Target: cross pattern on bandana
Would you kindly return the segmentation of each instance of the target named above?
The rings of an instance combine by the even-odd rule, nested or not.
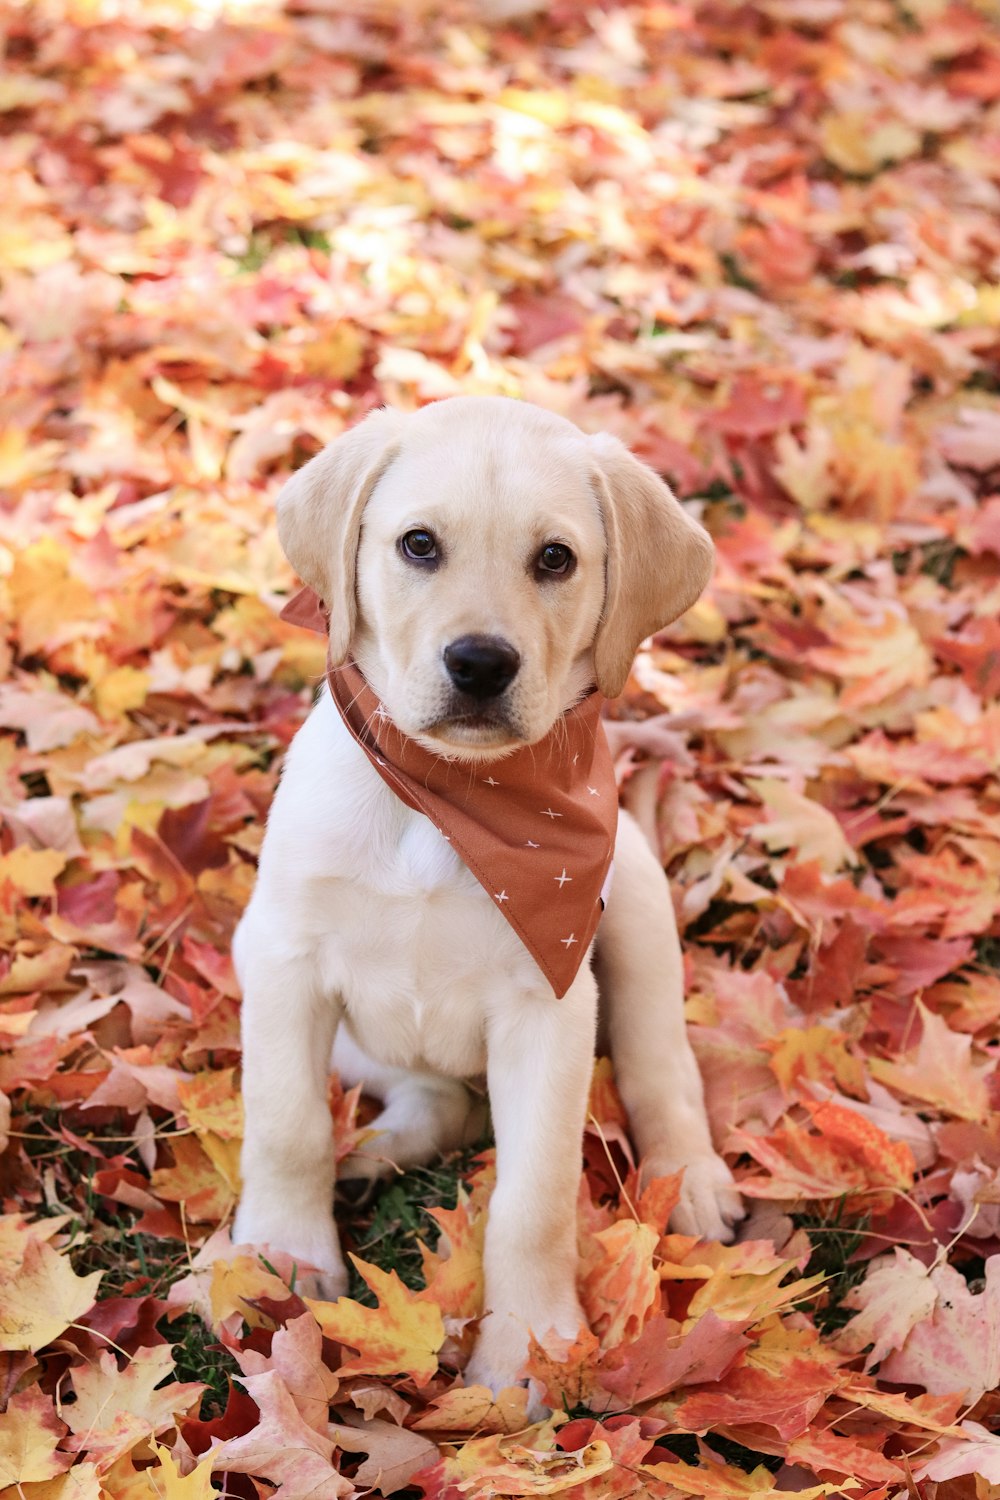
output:
[[[342,720],[376,773],[405,806],[431,819],[542,971],[556,996],[563,996],[575,978],[597,928],[601,911],[600,896],[610,865],[617,824],[617,800],[613,764],[600,720],[602,698],[595,691],[566,713],[541,742],[515,750],[494,763],[504,773],[497,779],[489,762],[472,778],[467,763],[437,755],[402,733],[354,663],[328,669],[327,683]],[[320,602],[305,590],[283,612],[295,623],[321,631],[326,623]],[[534,837],[546,819],[544,843]]]

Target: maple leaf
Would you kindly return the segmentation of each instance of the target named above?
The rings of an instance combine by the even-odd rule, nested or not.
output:
[[[296,1408],[304,1421],[322,1435],[326,1435],[330,1406],[339,1389],[339,1380],[324,1364],[322,1356],[322,1337],[314,1317],[309,1313],[304,1313],[274,1332],[269,1355],[265,1356],[249,1347],[236,1355],[245,1375],[264,1374],[271,1370],[280,1375]]]
[[[816,1361],[797,1351],[792,1351],[777,1367],[756,1363],[752,1353],[744,1363],[726,1373],[714,1389],[688,1395],[676,1410],[676,1422],[692,1431],[706,1432],[717,1426],[750,1423],[770,1426],[786,1441],[800,1437],[841,1382],[829,1361]]]
[[[211,1481],[213,1463],[211,1458],[205,1459],[182,1477],[171,1453],[161,1445],[153,1443],[152,1448],[158,1463],[143,1470],[143,1476],[152,1493],[161,1500],[211,1500],[216,1492]]]
[[[337,1472],[332,1463],[334,1441],[328,1434],[322,1435],[304,1421],[280,1375],[274,1370],[259,1374],[242,1377],[242,1383],[260,1410],[260,1420],[250,1433],[223,1442],[211,1449],[210,1457],[213,1470],[248,1474],[267,1479],[278,1486],[277,1494],[285,1500],[304,1500],[308,1498],[351,1496],[354,1492],[353,1484]]]
[[[611,1471],[615,1463],[609,1445],[601,1438],[579,1449],[566,1451],[549,1446],[541,1447],[542,1432],[534,1440],[538,1446],[531,1446],[526,1438],[522,1441],[495,1436],[476,1439],[463,1445],[456,1455],[445,1458],[440,1470],[441,1482],[473,1500],[485,1500],[494,1495],[530,1496],[559,1494],[592,1483]]]
[[[720,1463],[714,1463],[699,1467],[678,1463],[643,1464],[641,1473],[663,1480],[667,1485],[684,1494],[700,1497],[704,1500],[745,1500],[754,1496],[769,1497],[780,1493],[774,1486],[774,1475],[762,1465],[748,1473]],[[841,1493],[841,1485],[822,1483],[796,1491],[805,1500],[818,1500],[822,1496]]]
[[[619,1345],[602,1360],[599,1378],[601,1387],[612,1393],[628,1406],[663,1396],[679,1386],[719,1380],[748,1345],[745,1333],[751,1322],[722,1318],[710,1307],[686,1330],[662,1315],[650,1319],[635,1342]]]
[[[69,1325],[86,1313],[93,1304],[102,1276],[101,1270],[82,1276],[77,1276],[68,1260],[42,1241],[31,1237],[24,1248],[23,1257],[16,1269],[6,1268],[0,1274],[0,1350],[39,1350],[62,1334]]]
[[[0,1487],[50,1479],[64,1472],[72,1462],[72,1455],[57,1451],[57,1446],[67,1430],[66,1425],[56,1414],[51,1397],[35,1386],[10,1396],[3,1421],[0,1425]]]
[[[945,457],[952,463],[978,470],[988,470],[1000,465],[1000,415],[988,408],[967,407],[960,410],[958,422],[939,428],[936,438]]]
[[[479,1317],[483,1309],[483,1276],[482,1259],[486,1216],[471,1209],[467,1193],[460,1190],[456,1209],[431,1208],[427,1210],[443,1231],[433,1252],[421,1243],[420,1248],[425,1287],[420,1297],[438,1307],[444,1317],[458,1319]]]
[[[413,1476],[438,1460],[438,1450],[436,1444],[419,1433],[384,1420],[369,1419],[352,1422],[349,1427],[334,1426],[331,1430],[337,1445],[348,1452],[362,1451],[366,1456],[354,1477],[357,1483],[388,1494],[405,1487]]]
[[[831,1431],[822,1429],[810,1431],[794,1439],[789,1445],[787,1452],[791,1462],[798,1463],[820,1475],[828,1473],[841,1478],[858,1479],[877,1485],[897,1485],[905,1481],[905,1471],[901,1465],[885,1457],[874,1445],[879,1440],[877,1435],[869,1439],[845,1437]]]
[[[918,1000],[916,1006],[921,1022],[921,1037],[915,1055],[903,1062],[893,1062],[876,1057],[869,1060],[870,1070],[876,1078],[903,1093],[931,1104],[961,1118],[974,1120],[983,1119],[989,1108],[988,1078],[995,1072],[996,1059],[973,1060],[972,1038],[952,1031],[945,1021]]]
[[[993,1484],[1000,1484],[1000,1438],[975,1421],[967,1420],[959,1424],[963,1437],[943,1439],[934,1455],[915,1469],[915,1477],[939,1482],[965,1476],[977,1476]]]
[[[853,1191],[876,1191],[880,1188],[906,1189],[912,1185],[915,1164],[908,1144],[892,1141],[872,1122],[857,1112],[827,1101],[805,1105],[818,1131],[812,1134],[789,1118],[772,1137],[755,1137],[744,1131],[734,1132],[734,1142],[766,1168],[770,1176],[741,1178],[740,1189],[751,1196],[782,1198],[839,1198]]]
[[[343,1296],[336,1304],[305,1298],[325,1336],[357,1350],[357,1356],[340,1367],[340,1375],[408,1373],[419,1388],[425,1386],[438,1370],[437,1355],[446,1337],[440,1309],[405,1287],[394,1271],[386,1272],[353,1256],[356,1269],[379,1300],[378,1309],[367,1308]]]
[[[819,803],[796,792],[783,781],[748,781],[748,784],[772,814],[765,822],[754,825],[748,830],[770,850],[794,849],[802,861],[816,861],[826,873],[835,873],[843,864],[857,864],[857,856],[847,840],[837,820]]]
[[[593,1236],[592,1249],[586,1257],[580,1284],[581,1299],[591,1327],[600,1334],[603,1347],[611,1347],[627,1337],[636,1335],[659,1299],[659,1279],[653,1265],[653,1255],[659,1239],[659,1233],[652,1227],[629,1218],[599,1231]]]
[[[491,1434],[510,1434],[522,1431],[528,1426],[527,1409],[529,1393],[526,1387],[520,1385],[495,1395],[486,1386],[458,1386],[432,1399],[425,1412],[412,1424],[417,1430],[433,1432],[473,1432]]]
[[[20,845],[9,853],[0,857],[0,882],[7,881],[24,897],[53,897],[56,893],[55,880],[65,867],[68,858],[62,853],[55,850],[32,849],[24,845]]]
[[[850,1289],[842,1300],[842,1306],[858,1312],[837,1335],[837,1346],[850,1354],[858,1354],[870,1346],[864,1369],[870,1370],[895,1349],[902,1347],[909,1333],[931,1313],[937,1301],[937,1294],[926,1267],[904,1248],[895,1247],[890,1257],[881,1257],[871,1263],[863,1284]]]
[[[881,1378],[916,1385],[934,1394],[961,1393],[973,1405],[985,1391],[994,1389],[1000,1382],[1000,1255],[986,1260],[986,1287],[979,1295],[971,1291],[961,1274],[945,1263],[927,1272],[936,1297],[932,1313],[915,1323],[902,1345],[888,1352],[880,1364]]]
[[[591,1404],[596,1382],[600,1342],[589,1329],[582,1327],[574,1340],[562,1338],[551,1329],[540,1342],[532,1332],[529,1342],[529,1355],[522,1372],[536,1382],[544,1400],[555,1409],[571,1410],[575,1406]]]
[[[77,1400],[66,1411],[72,1435],[65,1441],[68,1448],[87,1453],[101,1471],[108,1468],[119,1458],[131,1451],[141,1439],[175,1426],[178,1416],[200,1400],[204,1384],[172,1382],[161,1389],[156,1388],[174,1372],[174,1358],[169,1346],[140,1347],[122,1370],[111,1350],[102,1351],[94,1364],[74,1368],[72,1379]]]
[[[848,1050],[846,1035],[827,1026],[789,1027],[773,1038],[764,1039],[763,1046],[771,1055],[771,1066],[786,1095],[792,1095],[803,1080],[830,1081],[864,1097],[866,1090],[864,1062]]]

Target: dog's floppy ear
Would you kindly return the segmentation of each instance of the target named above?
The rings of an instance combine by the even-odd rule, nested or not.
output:
[[[681,615],[696,601],[711,577],[714,549],[707,532],[685,512],[666,484],[610,434],[597,434],[588,439],[597,468],[596,479],[603,514],[607,545],[605,603],[595,642],[595,666],[598,688],[610,699],[622,693],[637,649],[643,640]]]
[[[369,495],[397,452],[404,414],[387,408],[373,412],[356,426],[332,442],[291,477],[277,497],[277,525],[282,547],[299,576],[320,596],[329,613],[330,658],[338,666],[348,655],[356,619],[355,569],[362,515]]]

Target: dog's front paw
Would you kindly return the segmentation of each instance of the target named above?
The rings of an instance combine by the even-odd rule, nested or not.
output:
[[[487,1386],[496,1397],[504,1390],[517,1386],[528,1387],[527,1416],[529,1422],[540,1421],[549,1414],[550,1408],[545,1402],[539,1384],[525,1375],[525,1368],[529,1351],[529,1327],[537,1328],[548,1324],[548,1331],[558,1334],[568,1343],[576,1338],[587,1322],[574,1292],[564,1299],[563,1312],[547,1312],[529,1321],[520,1316],[490,1313],[483,1320],[473,1352],[463,1375],[464,1385]]]
[[[536,1382],[520,1375],[525,1356],[514,1362],[496,1362],[480,1337],[476,1348],[463,1374],[463,1382],[466,1387],[477,1386],[487,1387],[495,1397],[499,1397],[501,1393],[514,1387],[527,1387],[528,1396],[526,1408],[526,1418],[529,1423],[540,1421],[549,1415],[550,1409],[542,1398],[541,1391]]]
[[[334,1302],[347,1292],[349,1278],[332,1215],[319,1213],[308,1219],[300,1218],[292,1223],[287,1222],[287,1214],[262,1211],[244,1202],[238,1210],[232,1231],[233,1244],[255,1245],[266,1254],[268,1250],[282,1252],[296,1263],[294,1289],[298,1294]]]
[[[674,1232],[729,1244],[733,1240],[736,1226],[745,1216],[746,1211],[729,1168],[723,1159],[713,1151],[686,1160],[666,1151],[650,1153],[643,1162],[641,1180],[646,1182],[684,1170],[679,1202],[670,1218],[670,1229]]]

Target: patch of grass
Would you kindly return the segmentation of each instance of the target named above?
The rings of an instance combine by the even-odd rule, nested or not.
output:
[[[94,1178],[105,1162],[82,1152],[57,1136],[60,1111],[52,1107],[33,1116],[23,1145],[38,1172],[49,1171],[55,1192],[32,1207],[37,1218],[72,1212],[67,1228],[69,1258],[78,1276],[101,1270],[100,1301],[119,1296],[164,1298],[172,1285],[190,1271],[189,1249],[176,1241],[135,1232],[137,1213],[100,1196],[94,1186]],[[203,1419],[222,1413],[228,1397],[229,1376],[240,1374],[238,1365],[196,1314],[189,1311],[172,1322],[160,1320],[159,1329],[173,1348],[176,1380],[206,1383],[201,1412]],[[78,1131],[86,1139],[110,1146],[114,1152],[130,1157],[136,1149],[128,1144],[121,1122]]]
[[[1000,972],[1000,938],[986,936],[977,939],[975,945],[977,961],[987,970],[996,973]]]
[[[760,285],[745,272],[737,258],[730,252],[725,252],[720,257],[720,265],[726,281],[730,284],[760,296]]]
[[[241,1373],[238,1365],[232,1355],[221,1345],[215,1342],[205,1325],[197,1314],[190,1312],[183,1315],[162,1329],[173,1349],[176,1379],[181,1382],[200,1381],[208,1387],[203,1394],[200,1416],[204,1420],[223,1414],[228,1401],[230,1378]]]
[[[797,1228],[804,1228],[814,1249],[804,1272],[805,1277],[820,1274],[825,1277],[824,1296],[811,1302],[809,1310],[817,1327],[823,1335],[829,1335],[843,1326],[853,1314],[841,1304],[848,1292],[863,1281],[867,1272],[867,1262],[850,1263],[850,1258],[862,1245],[869,1222],[868,1216],[848,1223],[844,1221],[844,1206],[842,1200],[834,1206],[792,1216]]]
[[[424,1284],[418,1239],[433,1249],[441,1231],[426,1210],[436,1207],[452,1208],[456,1205],[460,1185],[470,1170],[474,1159],[489,1142],[482,1142],[427,1166],[413,1169],[396,1178],[379,1192],[373,1203],[353,1213],[338,1204],[337,1216],[347,1247],[362,1259],[387,1271],[394,1270],[408,1287],[419,1290]],[[376,1300],[352,1265],[349,1296],[365,1304],[374,1307]]]

